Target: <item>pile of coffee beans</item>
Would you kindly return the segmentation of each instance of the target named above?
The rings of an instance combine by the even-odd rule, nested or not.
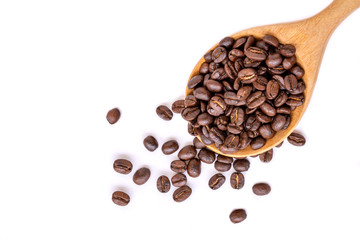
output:
[[[304,103],[304,96],[305,84],[302,78],[305,72],[297,63],[295,46],[288,44],[281,44],[276,37],[267,34],[261,39],[257,39],[252,36],[245,36],[238,39],[227,37],[221,40],[216,48],[204,55],[204,61],[201,65],[199,71],[192,76],[187,86],[192,92],[183,100],[179,100],[173,103],[172,107],[173,113],[180,113],[183,118],[189,122],[188,132],[193,135],[199,135],[203,143],[207,145],[214,144],[223,154],[233,154],[249,146],[254,150],[262,147],[266,144],[266,140],[271,138],[279,131],[287,128],[291,122],[290,112]]]

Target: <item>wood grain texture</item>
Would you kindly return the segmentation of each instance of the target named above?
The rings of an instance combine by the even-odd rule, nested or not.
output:
[[[303,105],[295,109],[291,114],[291,122],[288,128],[280,131],[272,138],[267,140],[266,145],[257,150],[253,150],[249,147],[234,154],[226,156],[238,157],[253,156],[269,150],[277,145],[284,140],[294,129],[301,119],[310,101],[317,78],[321,63],[327,43],[331,35],[338,25],[348,16],[360,6],[360,0],[334,0],[329,6],[315,16],[300,21],[256,27],[235,33],[231,37],[238,39],[239,37],[252,35],[257,38],[261,38],[266,34],[270,34],[276,36],[281,43],[293,44],[296,48],[296,55],[298,64],[304,68],[305,72],[303,79],[306,85],[306,89],[304,93],[305,97],[305,101]],[[200,66],[205,61],[202,57],[194,68],[190,75],[189,80],[195,75],[198,74]],[[212,143],[208,148],[217,153],[224,155]],[[186,88],[186,96],[193,91],[190,89]],[[218,46],[216,43],[209,51],[214,49]]]

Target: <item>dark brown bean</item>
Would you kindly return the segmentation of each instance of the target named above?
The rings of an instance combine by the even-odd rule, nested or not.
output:
[[[209,71],[209,63],[205,62],[201,64],[199,71],[200,74],[207,74]]]
[[[115,124],[120,118],[121,114],[119,109],[118,108],[114,108],[110,110],[109,110],[106,116],[107,121],[111,124]]]
[[[208,149],[204,148],[200,150],[198,154],[199,159],[203,162],[208,164],[212,164],[215,160],[215,153],[212,151]]]
[[[278,82],[274,80],[270,80],[267,85],[266,88],[266,94],[267,98],[271,100],[276,98],[279,92],[280,87]]]
[[[219,42],[219,46],[222,47],[227,48],[225,49],[230,49],[233,45],[235,41],[232,37],[226,37],[224,38]]]
[[[241,81],[244,84],[248,84],[253,82],[257,80],[257,73],[255,69],[251,68],[245,68],[238,72],[238,77]]]
[[[256,108],[258,107],[265,102],[266,98],[262,91],[257,91],[253,93],[247,98],[247,106],[250,108]]]
[[[278,131],[282,130],[286,122],[286,117],[283,115],[279,114],[275,116],[272,123],[271,122],[271,127],[274,131]]]
[[[288,142],[292,144],[293,145],[297,146],[301,146],[305,145],[306,141],[305,137],[302,135],[298,133],[294,133],[294,132],[290,134],[287,138]]]
[[[185,108],[181,113],[181,115],[185,120],[190,121],[191,121],[197,118],[197,117],[200,113],[201,112],[199,108],[197,107],[187,107],[189,108]]]
[[[224,86],[221,82],[214,80],[208,80],[205,85],[207,89],[211,92],[220,92],[222,91]]]
[[[161,193],[165,193],[169,191],[171,186],[170,181],[168,177],[164,175],[160,176],[157,180],[157,188]]]
[[[170,140],[166,142],[162,145],[162,151],[165,155],[169,155],[177,151],[179,147],[178,143],[176,143],[178,142],[174,140]]]
[[[165,105],[161,105],[157,107],[156,110],[157,115],[162,119],[168,121],[172,119],[173,115],[172,111],[166,106]]]
[[[245,159],[238,159],[236,160],[235,160],[233,164],[233,169],[234,167],[235,171],[242,172],[247,171],[249,169],[250,165],[250,164],[249,160]]]
[[[269,185],[266,183],[258,183],[254,185],[253,185],[252,189],[254,193],[255,194],[259,196],[261,196],[266,195],[270,193],[271,189],[270,185]]]
[[[275,47],[278,47],[279,46],[279,42],[277,38],[271,35],[266,35],[263,37],[263,41]]]
[[[193,89],[196,86],[203,81],[204,78],[203,75],[196,75],[194,76],[190,79],[188,83],[188,87],[189,89]]]
[[[196,147],[194,148],[201,149],[206,147],[206,145],[201,142],[196,136],[193,140],[193,145]]]
[[[112,194],[112,201],[116,204],[120,206],[126,206],[130,201],[130,196],[126,193],[121,191],[117,191]]]
[[[244,101],[250,96],[252,89],[252,87],[250,86],[243,86],[245,87],[241,87],[238,91],[237,93],[237,97],[240,101]]]
[[[254,138],[250,144],[250,145],[253,150],[256,150],[264,146],[266,142],[266,140],[264,138],[260,137],[256,137],[255,140]]]
[[[199,176],[201,173],[201,161],[198,159],[195,158],[191,159],[188,163],[187,168],[187,172],[190,177],[194,177],[194,178]]]
[[[180,187],[186,185],[187,181],[187,179],[186,175],[185,175],[181,173],[179,173],[175,174],[171,179],[171,182],[174,187]]]
[[[225,180],[226,180],[224,175],[220,173],[216,173],[218,174],[213,175],[209,180],[208,184],[209,186],[212,190],[216,190],[218,189],[224,184]]]
[[[245,220],[247,217],[246,211],[243,209],[235,209],[237,210],[233,210],[230,214],[229,217],[231,222],[235,224],[235,223],[239,223]]]
[[[246,51],[244,52],[247,57],[256,61],[261,61],[265,60],[267,56],[267,52],[263,49],[256,47],[250,47],[244,50]]]
[[[171,108],[174,113],[181,113],[181,112],[185,107],[185,100],[178,100],[173,103]]]
[[[295,55],[296,50],[294,46],[290,44],[286,44],[280,47],[280,51],[281,55],[283,55],[285,57],[291,57]]]
[[[134,183],[138,185],[141,185],[146,183],[150,177],[151,173],[149,169],[145,167],[139,169],[134,173],[133,178]]]
[[[199,87],[194,89],[193,94],[197,99],[205,101],[209,101],[211,97],[211,93],[204,87]]]
[[[147,136],[143,141],[143,143],[146,149],[152,152],[156,150],[158,147],[158,143],[156,139],[152,136]]]
[[[243,188],[245,179],[244,178],[243,174],[240,172],[234,172],[231,174],[230,181],[231,187],[234,189],[238,189],[236,190]]]
[[[275,134],[275,133],[272,128],[270,124],[266,124],[259,127],[259,132],[261,136],[265,139],[269,139],[273,137]]]
[[[271,149],[259,155],[260,160],[263,162],[267,163],[271,161],[273,157],[273,149]]]
[[[118,159],[114,161],[113,166],[114,170],[119,173],[124,174],[129,174],[132,170],[133,166],[131,162],[129,160],[123,159]]]
[[[212,59],[214,62],[215,63],[219,63],[223,61],[227,56],[227,52],[225,48],[223,47],[217,47],[217,49],[216,47],[212,53]]]
[[[189,186],[185,185],[175,190],[173,194],[173,200],[176,202],[181,202],[185,200],[191,195],[192,191],[192,190]]]
[[[175,160],[171,162],[170,167],[171,170],[177,173],[184,173],[186,171],[187,167],[185,162],[181,160]]]
[[[192,145],[189,145],[185,146],[179,151],[178,156],[180,160],[189,160],[195,157],[197,153],[196,148]]]

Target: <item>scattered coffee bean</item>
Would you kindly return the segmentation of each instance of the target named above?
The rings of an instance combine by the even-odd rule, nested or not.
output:
[[[249,169],[250,165],[250,164],[249,160],[245,159],[236,159],[233,164],[233,169],[234,167],[235,171],[242,172],[247,171]]]
[[[255,184],[252,188],[252,189],[254,193],[255,194],[261,196],[269,194],[271,190],[271,187],[266,183],[259,183]]]
[[[294,132],[290,134],[287,138],[288,142],[292,144],[292,145],[299,146],[303,146],[306,142],[306,140],[304,136],[298,133],[294,133]]]
[[[235,172],[231,174],[230,181],[231,187],[234,189],[240,189],[244,186],[244,182],[245,180],[243,174],[240,172]]]
[[[174,113],[181,113],[182,111],[185,107],[185,100],[178,100],[173,103],[171,108]]]
[[[177,173],[184,173],[186,171],[187,167],[186,163],[184,161],[180,160],[175,160],[171,162],[170,167],[171,170]]]
[[[178,142],[174,140],[170,140],[166,142],[162,145],[162,151],[165,155],[169,155],[177,151],[179,147],[178,143],[176,143]]]
[[[247,217],[246,211],[243,209],[235,209],[237,210],[233,210],[230,214],[229,217],[231,222],[234,223],[239,223],[245,220]]]
[[[130,198],[128,194],[124,192],[120,191],[115,191],[112,195],[112,201],[116,204],[120,206],[125,206],[130,202]]]
[[[208,184],[211,189],[216,190],[222,186],[224,184],[225,180],[225,176],[223,174],[219,173],[218,173],[214,175],[210,178],[210,179]]]
[[[173,115],[172,111],[166,106],[162,105],[161,105],[157,107],[156,110],[157,115],[162,119],[168,121],[172,119]]]
[[[201,173],[201,161],[198,159],[194,158],[190,160],[187,165],[187,172],[190,177],[198,177]]]
[[[185,200],[191,195],[192,191],[192,190],[189,186],[185,185],[175,190],[173,194],[173,200],[176,202],[181,202]]]
[[[144,167],[139,169],[134,173],[133,178],[134,183],[138,185],[142,185],[147,182],[150,177],[151,173],[149,169]]]
[[[218,154],[217,159],[214,164],[214,168],[218,171],[220,172],[224,172],[229,171],[232,165],[233,159],[234,158],[221,155],[219,155]]]
[[[205,148],[204,148],[200,150],[198,154],[199,159],[203,162],[208,164],[212,164],[215,160],[215,153],[212,151]]]
[[[192,145],[188,145],[184,147],[179,151],[178,156],[180,160],[189,160],[195,157],[197,153],[196,148]]]
[[[129,160],[123,159],[118,159],[114,161],[113,166],[114,170],[119,173],[124,174],[129,174],[132,170],[133,166],[131,162]]]
[[[146,149],[152,152],[156,150],[158,147],[158,143],[156,139],[152,136],[147,136],[143,141],[143,143]]]
[[[181,173],[179,173],[175,174],[171,179],[171,182],[174,187],[180,187],[186,185],[187,181],[187,179],[186,175],[185,175]]]
[[[106,116],[107,121],[111,124],[115,124],[120,118],[120,116],[121,114],[119,109],[118,108],[114,108],[109,111],[108,112]]]
[[[157,180],[157,190],[158,188],[159,192],[164,193],[168,192],[170,190],[171,184],[170,186],[170,181],[168,177],[164,175],[160,176]]]
[[[271,161],[273,157],[273,149],[271,149],[259,155],[259,157],[261,161],[266,163]]]

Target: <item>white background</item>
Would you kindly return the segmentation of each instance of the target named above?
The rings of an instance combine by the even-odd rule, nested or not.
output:
[[[260,25],[297,20],[312,16],[329,4],[332,0],[271,0],[243,1],[239,0],[159,1],[64,0],[60,1],[32,0],[27,1],[1,0],[0,7],[0,240],[31,239],[41,240],[74,239],[230,239],[359,239],[360,192],[359,121],[359,63],[360,11],[355,12],[338,27],[328,44],[313,97],[305,114],[297,129],[307,137],[306,146],[299,148],[286,143],[279,149],[275,149],[273,161],[267,164],[260,162],[258,158],[250,158],[251,168],[245,175],[245,187],[238,192],[230,188],[229,181],[231,171],[226,173],[227,181],[220,190],[214,191],[207,186],[208,180],[215,172],[212,166],[204,164],[200,178],[188,180],[194,194],[183,203],[172,202],[173,187],[167,194],[160,194],[155,187],[157,177],[162,174],[173,176],[168,165],[177,155],[164,156],[159,149],[150,154],[142,145],[143,137],[153,134],[161,144],[170,139],[176,139],[182,147],[192,142],[192,137],[188,135],[186,122],[178,114],[168,123],[157,117],[154,109],[161,104],[170,106],[173,101],[183,97],[186,82],[193,66],[208,49],[224,37],[242,29]],[[112,169],[113,160],[121,157],[131,159],[135,169],[146,165],[153,172],[146,185],[138,186],[132,182],[132,174],[120,175]],[[131,197],[131,203],[125,207],[116,206],[111,200],[111,193],[117,190],[125,190]],[[266,181],[273,187],[269,196],[259,197],[254,195],[251,190],[253,183]],[[232,224],[227,216],[234,208],[245,208],[249,217],[241,224]],[[105,118],[107,111],[115,106],[121,109],[121,119],[114,125],[108,124]]]

